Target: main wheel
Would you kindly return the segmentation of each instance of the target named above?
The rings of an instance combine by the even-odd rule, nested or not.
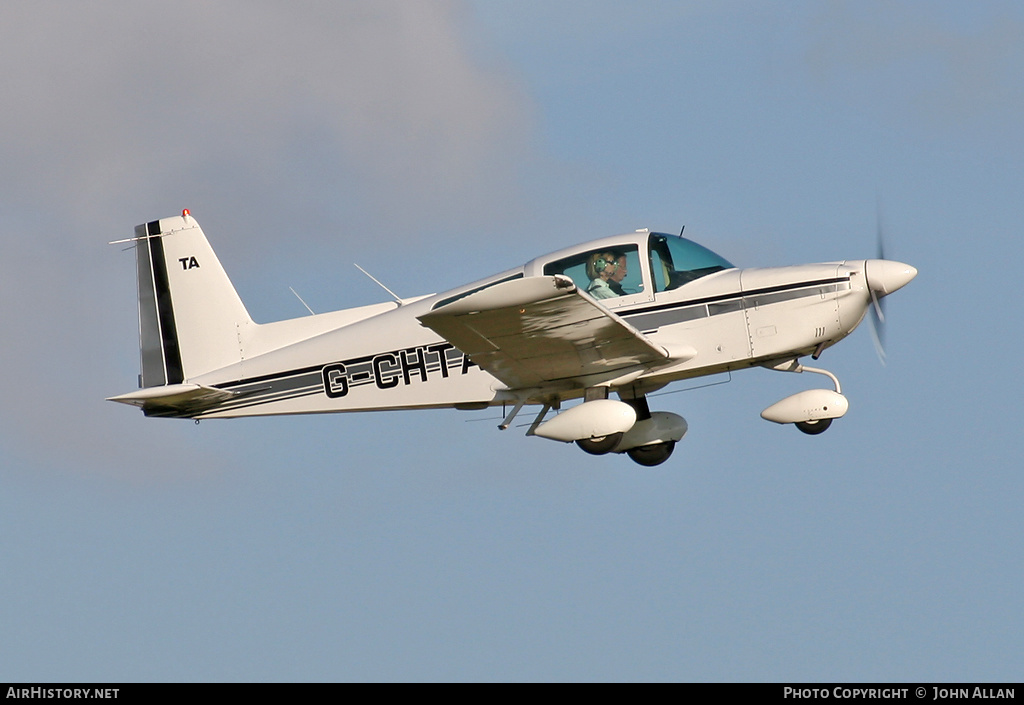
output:
[[[623,432],[618,432],[609,435],[595,438],[577,440],[576,443],[582,450],[589,454],[596,455],[602,455],[608,453],[617,446],[623,436]]]
[[[641,446],[628,450],[627,453],[632,460],[641,465],[651,467],[656,466],[666,461],[671,455],[677,442],[673,441],[667,442]]]
[[[829,428],[832,422],[831,417],[819,420],[796,422],[795,425],[799,430],[808,435],[816,435],[822,433]]]

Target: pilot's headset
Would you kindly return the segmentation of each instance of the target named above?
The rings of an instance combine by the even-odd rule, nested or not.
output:
[[[615,268],[617,265],[617,257],[615,257],[613,253],[603,253],[594,261],[594,268],[597,273],[600,274],[608,268]]]

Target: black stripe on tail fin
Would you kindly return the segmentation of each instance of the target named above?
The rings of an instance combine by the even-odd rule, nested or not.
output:
[[[141,388],[181,383],[184,379],[166,263],[159,220],[136,227],[136,235],[139,239],[136,246],[140,326]]]

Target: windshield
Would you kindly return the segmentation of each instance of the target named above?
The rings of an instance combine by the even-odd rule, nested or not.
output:
[[[732,264],[707,248],[682,237],[660,233],[652,233],[649,240],[651,269],[656,291],[672,290],[694,280],[721,270],[733,268]]]

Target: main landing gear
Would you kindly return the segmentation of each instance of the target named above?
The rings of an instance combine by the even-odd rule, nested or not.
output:
[[[594,438],[578,439],[575,442],[578,447],[585,452],[592,455],[603,455],[612,451],[619,443],[624,435],[622,431],[608,435]]]
[[[631,399],[622,400],[633,407],[637,414],[637,423],[628,433],[623,443],[620,443],[618,452],[624,451],[637,464],[647,467],[653,467],[664,463],[672,454],[678,441],[684,436],[688,429],[687,421],[679,415],[669,412],[651,412],[646,397],[642,395]]]
[[[557,407],[557,400],[553,400],[544,406],[526,433],[564,442],[573,442],[586,453],[593,455],[612,453],[626,454],[638,464],[649,467],[661,464],[671,456],[676,444],[687,433],[687,422],[680,416],[670,412],[651,412],[645,397],[623,398],[619,401],[608,399],[608,387],[594,387],[586,390],[584,402],[565,411],[548,421],[544,421],[546,414],[553,406]],[[507,429],[525,402],[520,400],[498,428]]]
[[[676,444],[687,431],[686,421],[681,416],[668,412],[651,412],[646,397],[640,396],[635,398],[624,398],[619,402],[612,402],[629,407],[635,415],[635,422],[625,431],[616,432],[602,437],[576,439],[574,443],[585,452],[594,455],[603,455],[611,452],[627,454],[633,461],[643,466],[652,467],[665,462],[672,454]]]
[[[673,452],[677,441],[667,441],[633,448],[627,451],[628,456],[635,462],[643,466],[651,467],[659,465],[667,460]]]

